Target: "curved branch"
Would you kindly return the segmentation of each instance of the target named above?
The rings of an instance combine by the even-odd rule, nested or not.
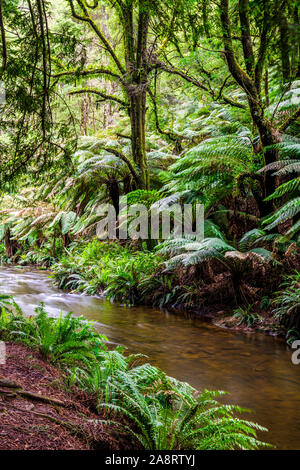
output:
[[[168,65],[161,62],[158,62],[153,65],[153,69],[159,69],[171,74],[177,75],[179,76],[188,82],[199,88],[208,92],[214,97],[211,89],[195,78],[191,76],[186,73],[179,70],[174,67]],[[217,99],[222,98],[226,103],[241,109],[246,109],[246,105],[239,103],[224,95],[220,95],[222,92],[226,82],[226,79],[225,82],[222,86]]]
[[[229,4],[228,0],[220,0],[220,9],[221,11],[220,16],[223,33],[223,40],[225,51],[225,55],[227,62],[229,70],[236,81],[244,90],[250,98],[258,103],[257,95],[257,91],[255,85],[253,81],[248,74],[242,69],[237,60],[236,55],[234,51],[232,40],[231,29],[231,24],[229,16]]]
[[[201,82],[195,78],[188,75],[188,74],[177,69],[175,67],[169,66],[167,64],[158,61],[154,64],[153,65],[152,69],[160,69],[168,73],[180,76],[182,78],[188,82],[193,84],[199,88],[200,88],[208,92],[210,91],[208,87]]]
[[[82,0],[76,0],[79,6],[84,15],[84,16],[77,14],[75,9],[73,0],[68,0],[72,12],[72,16],[75,18],[88,23],[93,30],[101,41],[105,48],[112,58],[120,71],[124,76],[125,72],[113,48],[101,30],[89,14],[88,10],[85,4]]]
[[[221,95],[221,98],[225,103],[238,108],[243,109],[247,109],[247,106],[245,105],[246,104],[240,103],[232,99],[227,96],[223,95]]]
[[[155,97],[150,88],[148,88],[147,91],[152,101],[155,118],[156,126],[157,129],[160,134],[168,136],[171,140],[175,142],[180,141],[184,138],[183,137],[174,133],[170,131],[165,131],[161,128],[158,115],[157,104]]]
[[[116,133],[116,136],[121,138],[126,139],[132,140],[132,136],[127,135],[120,133]]]
[[[103,91],[88,87],[77,89],[71,91],[68,93],[69,95],[84,94],[84,93],[95,94],[99,96],[105,100],[112,101],[116,102],[123,106],[128,108],[129,104],[125,101],[124,101],[117,97],[116,96],[107,94]]]
[[[247,108],[246,105],[245,105],[234,100],[225,95],[223,95],[223,91],[229,78],[231,77],[231,74],[230,74],[225,77],[225,78],[217,96],[214,101],[219,101],[217,100],[222,99],[226,104],[230,104],[232,106],[237,107],[241,109],[245,109]]]
[[[122,80],[121,76],[116,73],[111,71],[111,70],[103,68],[96,68],[94,69],[88,69],[80,71],[74,70],[69,70],[61,72],[57,74],[53,75],[53,78],[58,78],[66,76],[88,76],[101,74],[108,75],[114,78],[118,78],[121,82]]]
[[[245,62],[246,69],[249,76],[253,77],[254,61],[254,56],[253,47],[250,28],[249,15],[249,0],[240,0],[238,5],[239,9],[239,14],[241,30],[241,40],[244,54]]]
[[[125,162],[128,167],[130,171],[130,172],[137,183],[139,186],[141,183],[141,179],[138,174],[129,158],[124,154],[120,151],[112,147],[108,147],[102,146],[101,148],[109,153],[111,153],[116,156],[120,158],[121,160]]]

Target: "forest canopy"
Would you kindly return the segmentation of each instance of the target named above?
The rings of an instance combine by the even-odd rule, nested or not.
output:
[[[278,151],[268,148],[281,141],[286,130],[292,130],[299,113],[293,84],[299,76],[299,19],[297,1],[225,1],[215,2],[175,0],[169,3],[145,0],[141,1],[28,1],[5,0],[1,2],[0,22],[2,43],[2,62],[0,78],[6,83],[8,102],[2,113],[1,173],[2,181],[30,168],[40,174],[51,162],[60,165],[64,158],[68,158],[77,143],[74,134],[89,134],[110,129],[116,143],[125,139],[130,140],[130,159],[115,147],[113,154],[125,162],[136,187],[150,190],[149,164],[147,154],[146,134],[153,132],[165,140],[176,154],[199,140],[199,136],[173,125],[175,110],[172,102],[179,101],[205,107],[220,107],[250,127],[254,139],[256,134],[259,140],[254,148],[255,154],[264,151],[264,163],[269,164],[277,160]],[[265,196],[274,191],[274,180],[266,171]]]

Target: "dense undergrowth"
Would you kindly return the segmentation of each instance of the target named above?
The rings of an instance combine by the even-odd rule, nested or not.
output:
[[[226,242],[216,239],[206,239],[198,246],[197,257],[202,256],[202,261],[184,266],[170,261],[166,255],[164,244],[153,252],[125,248],[117,244],[105,243],[95,240],[84,246],[75,249],[53,266],[52,278],[58,287],[92,295],[99,294],[128,306],[145,304],[162,308],[173,308],[201,313],[205,308],[222,306],[230,310],[238,308],[243,313],[239,317],[235,312],[226,326],[233,327],[248,327],[286,335],[288,342],[300,335],[299,312],[300,287],[299,282],[299,252],[295,246],[287,255],[267,256],[259,251],[247,251],[243,253],[230,247]],[[185,256],[189,260],[192,256],[188,253],[180,256]]]
[[[277,161],[265,166],[265,151],[254,151],[257,137],[245,120],[244,113],[218,104],[205,105],[188,99],[184,114],[177,112],[176,125],[182,129],[189,128],[194,135],[178,156],[171,143],[158,138],[157,134],[149,134],[147,143],[151,180],[151,190],[135,188],[124,161],[115,154],[122,151],[129,155],[128,141],[113,139],[108,132],[79,139],[79,149],[73,154],[71,169],[52,172],[37,190],[30,179],[20,186],[17,193],[4,192],[0,205],[0,260],[3,264],[36,265],[52,269],[54,281],[58,287],[91,295],[106,295],[109,299],[128,305],[146,304],[165,308],[177,308],[196,311],[215,308],[219,311],[239,310],[221,324],[232,327],[258,329],[275,333],[284,333],[289,341],[299,334],[299,305],[282,315],[272,313],[277,308],[276,297],[285,296],[285,276],[296,276],[294,271],[300,271],[299,238],[299,163],[300,151],[298,123],[294,124],[290,134],[283,134],[281,142],[275,145]],[[101,242],[96,239],[98,225],[104,217],[99,208],[109,203],[114,207],[117,216],[116,229],[121,225],[125,217],[118,204],[126,198],[127,205],[143,204],[149,212],[154,208],[163,214],[175,203],[182,207],[186,204],[204,204],[204,240],[200,241],[190,236],[183,238],[173,233],[173,223],[169,239],[165,240],[161,238],[148,240]],[[277,87],[272,77],[274,92],[272,109],[280,114],[294,108],[294,103],[299,97],[298,81],[293,84],[284,104],[279,100]],[[265,197],[262,185],[267,170],[275,184],[273,193]],[[289,292],[288,297],[297,296],[297,283],[292,283],[293,294]]]
[[[1,310],[0,321],[0,338],[5,341],[20,342],[39,351],[43,357],[64,370],[66,384],[71,391],[74,384],[89,394],[95,410],[100,414],[105,412],[105,419],[100,422],[109,429],[112,423],[131,436],[134,447],[139,446],[146,450],[211,449],[255,449],[268,446],[257,439],[256,431],[266,431],[260,426],[244,419],[236,418],[236,414],[248,411],[237,406],[222,404],[217,400],[225,393],[205,390],[200,393],[190,386],[166,375],[163,371],[146,363],[141,355],[128,355],[123,348],[119,346],[113,350],[107,347],[105,336],[98,334],[91,323],[86,322],[83,317],[75,318],[70,314],[56,318],[49,318],[42,304],[37,308],[35,317],[27,317],[9,296],[1,296],[0,301]]]

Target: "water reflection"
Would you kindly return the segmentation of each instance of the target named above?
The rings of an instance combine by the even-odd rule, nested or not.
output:
[[[300,366],[296,366],[291,363],[291,352],[281,340],[263,335],[246,335],[229,332],[198,320],[185,318],[181,315],[170,314],[146,307],[128,309],[96,298],[63,293],[52,286],[46,273],[5,268],[0,270],[0,292],[13,295],[21,307],[28,313],[33,313],[35,306],[40,302],[44,302],[50,314],[57,316],[60,310],[83,314],[87,318],[96,322],[97,329],[108,336],[111,342],[127,346],[131,352],[138,352],[148,355],[152,363],[162,368],[170,375],[190,383],[200,389],[206,388],[227,390],[230,394],[229,401],[256,410],[252,419],[269,428],[268,441],[274,444],[280,449],[300,449]]]

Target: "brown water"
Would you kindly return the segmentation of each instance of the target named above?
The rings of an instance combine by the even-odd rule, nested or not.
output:
[[[300,449],[300,366],[293,365],[291,361],[291,350],[287,348],[282,340],[260,334],[250,335],[235,333],[220,329],[196,319],[188,319],[181,315],[170,314],[146,307],[128,309],[97,298],[64,293],[51,285],[46,273],[6,268],[0,268],[0,293],[12,294],[27,314],[33,312],[36,305],[42,301],[46,304],[48,312],[52,315],[58,315],[59,311],[72,311],[96,322],[97,329],[109,337],[111,342],[127,346],[130,352],[140,352],[148,355],[152,364],[160,367],[170,375],[187,382],[199,389],[221,389],[230,392],[229,402],[253,409],[255,413],[250,418],[269,428],[269,433],[262,435],[264,439],[273,444],[279,449]]]

